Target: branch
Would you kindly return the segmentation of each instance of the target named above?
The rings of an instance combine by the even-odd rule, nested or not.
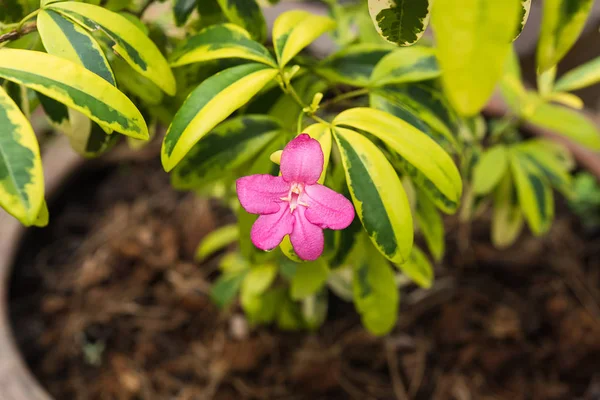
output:
[[[23,36],[36,30],[37,26],[35,22],[21,28],[20,30],[15,30],[2,34],[0,34],[0,43],[1,43],[18,39]]]

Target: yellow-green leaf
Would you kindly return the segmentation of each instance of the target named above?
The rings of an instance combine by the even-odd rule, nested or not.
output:
[[[170,95],[174,95],[176,91],[176,85],[174,76],[167,62],[159,50],[149,37],[144,34],[137,26],[128,19],[119,14],[96,5],[70,1],[54,3],[48,6],[49,9],[54,10],[71,19],[93,32],[99,30],[105,34],[113,43],[112,47],[115,52],[126,61],[139,73],[145,76]]]
[[[474,168],[473,175],[473,190],[476,195],[483,195],[492,191],[508,171],[508,153],[506,149],[503,145],[498,145],[486,150],[481,156]]]
[[[259,43],[252,40],[248,32],[236,25],[232,24],[220,24],[210,26],[204,29],[197,34],[187,39],[179,46],[174,50],[170,58],[171,66],[176,67],[192,63],[227,58],[240,58],[263,63],[274,67],[278,66],[267,49]]]
[[[262,42],[266,37],[266,22],[261,10],[256,1],[257,0],[217,0],[223,12],[228,20],[246,29],[257,41]]]
[[[24,50],[0,48],[0,77],[24,85],[66,105],[84,114],[102,126],[135,138],[144,139],[148,138],[148,130],[141,113],[125,95],[105,80],[94,73],[79,65],[59,57],[44,53]]]
[[[539,126],[546,128],[571,139],[593,150],[600,150],[600,132],[595,124],[579,112],[560,106],[544,103],[540,103],[534,110],[532,114],[524,116],[528,121]]]
[[[560,91],[572,91],[593,85],[600,82],[600,57],[597,57],[571,70],[558,79],[555,85],[555,90]]]
[[[426,288],[430,288],[433,282],[434,276],[433,267],[423,251],[416,246],[414,246],[409,259],[404,263],[395,265],[400,271],[421,287]]]
[[[569,172],[569,168],[565,165],[560,157],[551,153],[540,147],[536,146],[536,143],[523,142],[513,147],[514,150],[519,152],[520,155],[535,165],[540,170],[541,170],[550,184],[566,196],[572,196],[572,180]]]
[[[194,145],[216,126],[240,107],[246,103],[280,72],[262,64],[252,63],[229,68],[205,80],[192,92],[175,116],[168,130],[163,143],[161,156],[163,167],[167,172],[173,169],[191,149]]]
[[[375,67],[383,57],[390,53],[390,48],[382,44],[356,44],[348,47],[336,53],[325,59],[316,67],[315,72],[322,76],[330,82],[350,85],[355,86],[368,86],[370,83],[370,78]]]
[[[198,188],[207,183],[211,182],[254,158],[276,135],[281,134],[282,128],[278,121],[268,116],[262,115],[244,115],[224,122],[211,131],[200,141],[196,144],[174,170],[171,176],[171,181],[174,187],[180,189],[193,189]]]
[[[440,261],[443,257],[445,250],[445,232],[442,218],[434,203],[421,191],[419,191],[416,207],[416,213],[415,215],[418,227],[423,236],[431,254],[436,261]]]
[[[48,225],[49,221],[49,212],[47,204],[44,200],[43,202],[40,211],[33,225],[37,227],[45,227]]]
[[[531,230],[536,235],[541,235],[548,231],[551,225],[554,215],[554,202],[552,190],[545,177],[541,171],[532,163],[516,151],[510,151],[510,162],[512,174],[514,179],[520,206]]]
[[[98,75],[114,86],[116,85],[114,76],[108,61],[99,44],[84,28],[52,10],[42,10],[37,17],[37,27],[44,46],[49,54],[61,57],[81,65]]]
[[[44,182],[41,159],[37,140],[34,132],[27,119],[2,87],[0,85],[0,206],[24,224],[28,226],[36,223],[39,214],[44,200]],[[0,52],[0,56],[4,53]]]
[[[334,136],[340,151],[349,190],[358,216],[375,247],[387,258],[393,262],[401,263],[408,259],[413,243],[413,225],[409,202],[401,182],[392,166],[381,151],[372,142],[362,135],[349,129],[335,127]]]
[[[485,105],[502,75],[504,64],[519,22],[521,5],[519,0],[504,0],[500,1],[480,0],[437,0],[432,12],[432,22],[436,39],[438,61],[443,72],[442,80],[449,99],[459,113],[469,116],[478,113]]]
[[[239,238],[239,229],[237,224],[231,224],[219,228],[213,231],[203,238],[200,244],[196,250],[195,257],[196,261],[201,261],[230,244]]]
[[[424,33],[429,22],[431,5],[432,1],[428,0],[368,0],[369,12],[376,29],[379,34],[388,42],[402,46],[408,46],[417,42]]]
[[[539,43],[537,50],[537,62],[539,72],[544,72],[557,64],[564,56],[573,45],[582,31],[593,4],[593,0],[544,0],[542,4],[542,20]]]
[[[241,297],[252,296],[256,296],[264,293],[271,285],[277,276],[278,269],[277,265],[267,263],[269,264],[263,264],[251,267],[244,280],[241,287]]]
[[[522,32],[529,17],[531,8],[531,1],[533,0],[521,0],[520,18],[520,22],[518,25],[517,29],[517,33],[513,40],[515,40],[520,36]]]
[[[345,125],[369,132],[380,139],[424,176],[440,192],[452,202],[458,203],[462,193],[462,181],[458,170],[451,157],[434,140],[405,121],[383,111],[367,108],[353,108],[340,113],[334,120],[335,125]]]
[[[426,80],[435,78],[439,76],[441,72],[438,66],[434,49],[429,47],[419,46],[398,49],[387,55],[377,64],[372,73],[370,81],[373,85],[378,86]]]
[[[273,29],[273,40],[275,51],[279,65],[282,66],[286,65],[294,56],[324,33],[335,28],[335,21],[328,17],[316,15],[300,10],[292,10],[282,14],[276,19]]]
[[[290,294],[293,299],[298,300],[303,299],[317,292],[325,285],[329,272],[329,268],[326,262],[322,259],[318,259],[318,260],[297,265],[296,271],[291,282],[291,290]]]
[[[523,213],[520,207],[518,197],[515,189],[513,185],[511,174],[506,174],[494,192],[494,202],[492,218],[491,238],[494,245],[498,248],[505,248],[513,244],[522,230],[524,222]]]

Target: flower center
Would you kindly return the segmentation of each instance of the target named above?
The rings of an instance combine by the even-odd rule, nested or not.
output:
[[[300,205],[306,207],[309,205],[302,201],[301,197],[304,191],[304,183],[292,183],[289,191],[287,197],[283,197],[280,199],[289,203],[290,213],[293,213],[296,208]]]

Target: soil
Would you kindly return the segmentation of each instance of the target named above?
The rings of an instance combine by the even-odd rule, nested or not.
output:
[[[51,226],[29,233],[17,263],[11,287],[10,309],[16,337],[32,371],[56,399],[182,400],[203,399],[463,399],[600,400],[600,237],[585,234],[567,211],[560,211],[551,232],[544,238],[533,238],[526,234],[510,250],[496,251],[489,243],[489,222],[484,219],[474,224],[469,247],[458,253],[458,227],[450,218],[446,259],[436,267],[436,281],[432,289],[404,288],[398,325],[389,336],[377,339],[364,331],[352,305],[331,297],[329,316],[323,327],[314,333],[281,332],[271,327],[249,327],[237,305],[222,314],[211,302],[207,294],[215,275],[216,257],[200,264],[193,261],[194,248],[205,234],[233,217],[212,201],[172,190],[157,161],[130,162],[119,168],[101,168],[81,173],[51,205]]]

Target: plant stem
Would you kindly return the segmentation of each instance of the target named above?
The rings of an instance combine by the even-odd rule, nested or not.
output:
[[[306,104],[303,101],[292,86],[290,81],[286,78],[283,72],[279,75],[281,75],[284,85],[284,90],[292,97],[308,116],[318,122],[326,125],[330,125],[330,123],[321,118],[317,115],[314,112],[310,111],[310,107]]]
[[[321,107],[324,108],[348,99],[365,95],[369,93],[369,89],[367,88],[360,88],[362,89],[358,89],[343,93],[321,104]]]
[[[35,22],[25,26],[21,29],[17,29],[0,35],[0,44],[6,42],[18,39],[23,36],[36,30],[37,26]]]

